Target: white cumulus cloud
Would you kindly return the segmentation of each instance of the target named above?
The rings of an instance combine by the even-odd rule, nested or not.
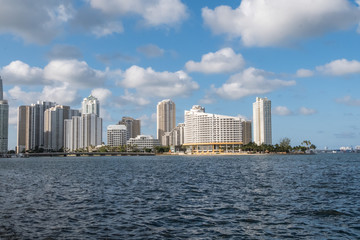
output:
[[[242,72],[234,75],[230,77],[228,81],[219,88],[215,90],[217,94],[223,98],[230,99],[239,99],[246,96],[255,95],[259,95],[271,92],[283,87],[294,86],[297,83],[294,81],[286,81],[278,79],[268,79],[266,75],[271,75],[263,70],[252,68],[248,68]]]
[[[206,7],[202,9],[202,16],[206,25],[216,34],[225,34],[231,37],[240,37],[245,46],[270,46],[288,44],[299,40],[305,38],[321,35],[328,32],[347,29],[360,23],[360,10],[356,5],[347,0],[303,0],[299,1],[291,0],[242,0],[239,7],[235,9],[225,5],[219,6],[213,10]]]
[[[104,105],[107,101],[112,95],[112,93],[109,89],[103,88],[96,88],[91,91],[91,95],[95,96],[100,102],[100,104]]]
[[[104,14],[117,15],[122,16],[132,14],[138,15],[142,17],[146,25],[153,26],[158,26],[162,25],[173,26],[179,23],[188,17],[187,8],[180,0],[130,0],[90,0],[90,4],[92,8],[101,10]]]
[[[125,90],[125,94],[121,96],[116,99],[116,104],[120,107],[129,105],[144,106],[150,104],[150,101],[142,96],[137,95],[128,91],[129,90]]]
[[[299,69],[298,71],[297,69],[296,76],[300,78],[310,77],[314,75],[314,72],[312,70],[304,69]]]
[[[63,24],[71,19],[74,13],[73,7],[69,3],[69,1],[38,0],[36,1],[10,0],[2,0],[0,10],[0,33],[10,33],[14,35],[19,36],[27,42],[42,44],[48,43],[54,38],[61,33]]]
[[[307,107],[302,107],[299,109],[299,113],[302,115],[312,115],[318,112],[314,109],[306,108]]]
[[[105,73],[101,71],[92,68],[84,61],[72,60],[68,60],[65,59],[61,60],[56,60],[50,61],[48,65],[44,69],[44,78],[51,81],[56,81],[70,84],[79,88],[87,88],[93,86],[101,86],[105,80]]]
[[[11,85],[19,84],[32,85],[43,84],[44,82],[43,75],[43,71],[41,68],[35,67],[31,67],[27,64],[21,61],[17,60],[12,62],[9,65],[5,66],[1,69],[1,73],[3,80],[6,84],[13,84]]]
[[[214,53],[212,52],[208,53],[202,56],[201,62],[188,61],[185,66],[188,72],[200,72],[209,74],[212,73],[216,73],[233,72],[239,70],[244,66],[245,62],[241,54],[237,54],[230,48],[224,48]]]
[[[132,89],[136,89],[137,93],[141,96],[146,97],[169,97],[169,98],[177,96],[189,96],[195,90],[199,89],[199,85],[195,82],[183,71],[171,72],[166,71],[162,72],[156,72],[150,67],[145,69],[141,67],[135,65],[127,69],[123,74],[123,79],[118,84],[125,88]]]
[[[346,97],[336,99],[336,102],[339,103],[344,104],[350,106],[360,106],[360,99],[356,99],[350,96],[344,96]]]
[[[325,65],[316,67],[316,70],[324,74],[337,76],[351,74],[359,74],[360,72],[360,62],[355,60],[350,61],[346,59],[338,59],[326,64]]]
[[[152,44],[148,44],[148,45],[141,46],[137,48],[137,51],[143,54],[148,57],[152,58],[159,57],[163,56],[163,55],[165,51],[156,45]]]
[[[7,92],[11,98],[17,101],[22,102],[26,104],[34,103],[39,100],[55,102],[59,104],[68,105],[76,104],[81,99],[78,95],[76,90],[67,84],[65,84],[62,86],[55,87],[47,86],[44,87],[41,92],[25,91],[18,86],[15,86]]]
[[[275,107],[272,111],[273,114],[283,116],[288,116],[293,114],[293,112],[291,110],[284,106],[279,106]]]
[[[1,69],[1,74],[5,83],[13,85],[19,84],[34,85],[46,85],[67,83],[72,85],[72,87],[81,88],[86,88],[103,85],[106,78],[106,73],[92,68],[84,61],[80,61],[72,59],[51,60],[43,69],[38,67],[32,67],[22,61],[16,60]]]

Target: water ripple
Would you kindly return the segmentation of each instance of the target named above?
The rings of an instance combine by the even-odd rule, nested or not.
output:
[[[332,155],[296,156],[227,156],[205,157],[121,157],[0,159],[0,239],[176,239],[360,239],[360,154],[345,154],[340,157]]]

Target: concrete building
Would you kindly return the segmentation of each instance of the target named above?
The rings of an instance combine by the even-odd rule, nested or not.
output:
[[[57,151],[61,150],[64,146],[64,120],[70,119],[74,116],[79,116],[80,114],[78,110],[71,110],[69,106],[55,105],[57,106],[46,109],[44,113],[44,149],[48,151]]]
[[[168,99],[162,101],[157,104],[157,137],[158,141],[164,145],[168,145],[167,142],[162,140],[162,139],[166,132],[169,132],[175,128],[176,124],[176,107],[174,102]]]
[[[247,144],[251,142],[252,142],[252,123],[253,122],[244,120],[242,123],[242,134],[243,144]]]
[[[8,149],[8,130],[9,112],[9,108],[8,101],[3,99],[3,86],[1,76],[0,78],[0,154],[3,153],[7,153]]]
[[[258,145],[265,144],[272,144],[272,133],[271,112],[271,101],[266,98],[261,98],[257,97],[255,102],[253,104],[253,138],[254,142]]]
[[[74,150],[87,148],[90,146],[97,146],[102,144],[102,119],[95,114],[83,114],[80,116],[75,116],[68,120],[64,120],[64,148],[68,151],[74,151]]]
[[[100,116],[100,104],[97,98],[91,95],[88,97],[83,99],[82,106],[82,114],[96,114],[99,118]]]
[[[109,125],[107,128],[107,145],[113,147],[121,146],[126,145],[127,137],[128,136],[127,131],[127,126],[120,124],[122,125]]]
[[[123,125],[126,126],[127,134],[127,139],[125,140],[129,140],[130,138],[134,138],[139,135],[141,134],[141,124],[140,120],[135,119],[130,117],[122,117],[122,120],[118,122],[119,125]]]
[[[71,151],[84,148],[83,147],[83,130],[82,117],[80,116],[74,116],[70,119],[68,119],[64,120],[64,149],[67,151]]]
[[[17,152],[20,153],[27,150],[34,150],[44,148],[44,114],[45,110],[55,106],[57,104],[53,102],[39,101],[35,104],[32,104],[28,106],[19,106],[18,111],[17,134]]]
[[[139,135],[135,138],[130,138],[127,142],[128,147],[132,147],[140,150],[147,149],[153,149],[157,146],[160,146],[160,143],[158,139],[154,139],[152,136],[146,135]]]
[[[185,129],[185,125],[184,123],[180,123],[170,132],[169,137],[169,145],[172,146],[180,146],[184,144],[184,139],[185,135],[184,131]]]
[[[243,138],[242,125],[243,119],[239,117],[234,117],[214,114],[206,113],[204,108],[198,105],[194,105],[190,111],[185,111],[184,145],[193,153],[215,153],[233,151],[238,150],[243,143]]]

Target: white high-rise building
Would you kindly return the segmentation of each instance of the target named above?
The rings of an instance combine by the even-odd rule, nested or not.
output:
[[[9,108],[8,101],[3,99],[3,86],[1,76],[0,79],[0,153],[7,153],[8,149],[8,126],[9,112]]]
[[[239,117],[226,116],[222,115],[206,113],[204,108],[198,105],[194,105],[190,111],[185,111],[184,146],[191,146],[193,151],[198,152],[220,152],[231,147],[232,150],[239,147],[243,142],[242,126],[243,119]]]
[[[102,144],[102,119],[95,114],[82,114],[82,117],[76,116],[71,118],[73,119],[65,120],[64,127],[64,147],[67,151],[71,151],[86,148],[90,146],[97,146]]]
[[[185,143],[214,143],[237,142],[242,142],[242,121],[244,121],[242,118],[208,113],[205,113],[205,109],[198,105],[194,105],[190,111],[185,111]]]
[[[109,125],[107,128],[107,145],[113,147],[121,146],[126,145],[127,137],[127,127],[128,126],[120,124],[122,125]]]
[[[69,106],[55,105],[57,106],[46,109],[44,113],[44,148],[47,150],[52,150],[56,151],[61,150],[64,146],[64,120],[71,119],[73,115],[78,116],[80,111],[76,110],[72,110]]]
[[[91,95],[88,97],[83,99],[82,106],[82,114],[96,114],[99,118],[100,116],[100,105],[99,100],[95,97]]]
[[[254,142],[258,145],[264,144],[268,144],[271,145],[272,143],[272,133],[271,112],[271,101],[266,98],[261,98],[257,97],[256,100],[257,101],[253,103],[253,138]]]
[[[162,101],[157,104],[157,137],[160,143],[164,145],[168,145],[169,144],[164,142],[162,139],[166,132],[169,132],[173,130],[176,126],[176,110],[175,103],[168,99]]]
[[[66,151],[71,151],[84,148],[83,147],[83,127],[82,120],[83,118],[79,116],[73,116],[72,119],[68,119],[64,120],[64,147]]]
[[[184,139],[185,133],[184,135],[185,124],[183,123],[181,123],[171,131],[169,135],[169,145],[172,146],[180,146],[184,144]]]

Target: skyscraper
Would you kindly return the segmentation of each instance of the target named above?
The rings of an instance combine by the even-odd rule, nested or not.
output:
[[[99,117],[100,111],[100,104],[98,99],[91,95],[87,98],[84,98],[82,105],[82,112],[81,116],[74,115],[69,119],[64,121],[64,147],[66,151],[70,151],[87,148],[90,146],[97,146],[102,144],[102,118]]]
[[[272,134],[271,113],[271,101],[266,98],[261,98],[257,97],[255,102],[253,104],[253,131],[254,141],[257,145],[266,144],[272,144]]]
[[[78,110],[72,110],[69,106],[57,105],[45,110],[44,115],[44,148],[47,150],[53,150],[57,151],[64,147],[64,120],[70,119],[74,116],[78,116],[80,115]]]
[[[82,114],[96,114],[99,118],[100,116],[100,105],[99,100],[95,97],[91,95],[88,97],[83,99],[82,106]]]
[[[141,134],[141,125],[140,120],[134,119],[130,117],[122,117],[122,120],[118,122],[118,125],[124,125],[126,126],[127,134],[127,139],[125,140],[129,140],[130,138],[134,138]]]
[[[0,153],[7,153],[8,147],[8,126],[9,110],[9,106],[7,100],[4,100],[3,97],[3,86],[1,76],[0,78]]]
[[[167,145],[169,144],[163,141],[163,136],[164,136],[166,132],[170,132],[172,130],[176,127],[176,110],[175,103],[168,99],[162,101],[157,104],[157,137],[159,141],[162,145]]]
[[[55,102],[37,101],[37,104],[32,104],[28,106],[19,106],[18,111],[18,116],[17,139],[17,152],[20,153],[26,150],[30,150],[30,149],[34,150],[44,148],[44,114],[45,110],[55,106],[56,104]]]
[[[63,146],[63,129],[63,121],[72,117],[80,115],[79,110],[74,110],[67,106],[56,105],[56,102],[41,101],[37,101],[37,103],[26,106],[19,106],[18,111],[17,146],[17,152],[20,153],[27,150],[41,150],[39,149],[58,150]],[[43,127],[46,126],[46,129]]]

